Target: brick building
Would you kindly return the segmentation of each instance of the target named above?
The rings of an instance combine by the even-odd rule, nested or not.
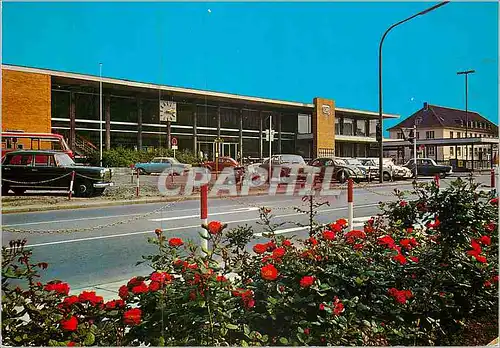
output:
[[[214,139],[222,138],[221,153],[237,158],[244,157],[262,158],[267,156],[268,144],[265,140],[264,131],[269,128],[270,115],[276,138],[272,145],[274,153],[295,153],[309,159],[321,155],[354,156],[373,156],[377,154],[375,135],[378,113],[337,107],[332,99],[316,98],[310,103],[286,101],[138,82],[71,73],[10,65],[2,65],[2,99],[3,131],[48,132],[63,134],[74,151],[82,154],[89,150],[88,143],[98,147],[100,132],[100,83],[102,83],[102,118],[103,148],[108,149],[119,146],[138,149],[169,147],[171,137],[177,138],[179,148],[214,155]],[[175,121],[164,121],[162,116],[166,114],[175,115]],[[397,115],[385,114],[384,118],[397,118]]]

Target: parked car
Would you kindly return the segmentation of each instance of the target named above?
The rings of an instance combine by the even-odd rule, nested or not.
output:
[[[392,179],[396,180],[403,179],[403,180],[413,177],[412,172],[408,168],[401,166],[396,165],[391,158],[383,158],[383,177],[384,181],[389,181]],[[372,157],[370,158],[361,158],[360,160],[367,163],[370,162],[374,164],[378,169],[379,165],[379,158]]]
[[[279,154],[271,156],[271,168],[274,173],[277,167],[280,169],[280,182],[287,183],[296,180],[301,181],[305,181],[307,177],[307,173],[303,170],[308,167],[308,166],[302,156],[298,155],[286,154]],[[260,166],[262,168],[269,170],[269,158],[266,158]],[[292,169],[293,171],[297,170],[297,177],[293,178]]]
[[[366,179],[365,175],[361,169],[353,165],[347,164],[344,159],[336,158],[320,157],[322,158],[317,158],[311,161],[309,165],[320,168],[320,172],[318,176],[317,175],[318,180],[323,181],[326,169],[329,167],[333,167],[333,173],[332,178],[343,184],[347,179],[351,178],[356,181],[360,181]]]
[[[362,171],[365,176],[366,180],[372,180],[378,177],[378,171],[379,171],[378,167],[377,167],[373,165],[363,163],[360,159],[354,158],[341,158],[349,165],[354,166],[358,168]]]
[[[189,164],[180,163],[177,159],[170,157],[154,157],[150,162],[144,163],[136,163],[133,168],[141,174],[161,173],[167,169],[172,169],[173,175],[179,175],[191,168],[191,165]]]
[[[204,161],[201,165],[212,171],[218,170],[219,171],[223,171],[225,167],[226,168],[230,167],[235,168],[242,168],[238,162],[234,159],[230,157],[227,156],[217,157],[217,167],[215,160],[208,161]]]
[[[418,175],[431,176],[438,174],[442,178],[452,174],[452,167],[448,165],[440,165],[436,163],[433,159],[429,158],[417,158],[417,169]],[[404,166],[408,168],[413,173],[415,172],[415,168],[414,159],[410,159]]]
[[[111,169],[100,167],[78,166],[69,155],[63,152],[43,150],[21,150],[19,151],[12,151],[6,154],[2,162],[2,194],[5,195],[11,190],[16,194],[22,194],[27,190],[69,190],[73,170],[75,173],[73,189],[76,196],[85,197],[102,194],[106,187],[113,186]]]

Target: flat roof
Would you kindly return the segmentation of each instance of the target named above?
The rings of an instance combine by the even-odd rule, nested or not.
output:
[[[98,76],[67,72],[36,68],[2,64],[2,69],[32,73],[44,74],[57,77],[61,77],[73,79],[105,83],[139,88],[159,90],[170,92],[175,92],[199,96],[205,96],[240,101],[244,101],[270,105],[277,106],[284,106],[314,109],[314,104],[289,101],[257,97],[246,96],[235,94],[178,87],[133,81],[124,79],[119,79],[102,77],[102,79]],[[359,114],[371,116],[378,116],[378,112],[346,108],[335,107],[335,111],[346,113]],[[384,118],[399,118],[400,116],[396,114],[391,114],[383,113]]]
[[[422,139],[417,139],[417,145],[439,145],[443,146],[458,145],[492,145],[499,144],[499,138],[473,137],[471,138],[456,138]],[[401,139],[383,139],[383,144],[384,148],[397,147],[412,146],[411,142]]]

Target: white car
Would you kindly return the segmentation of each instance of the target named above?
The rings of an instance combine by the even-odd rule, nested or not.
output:
[[[403,179],[403,180],[414,177],[413,176],[413,174],[410,169],[409,169],[405,167],[396,165],[393,160],[392,158],[383,158],[383,164],[384,168],[388,168],[390,176],[394,179]],[[374,157],[370,158],[366,158],[372,160],[375,164],[377,167],[379,164],[379,158],[375,158]]]

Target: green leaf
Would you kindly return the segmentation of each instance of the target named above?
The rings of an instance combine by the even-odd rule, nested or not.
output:
[[[282,336],[279,340],[279,342],[283,344],[284,345],[288,345],[289,342],[287,338],[283,337]]]
[[[364,281],[360,278],[358,276],[355,280],[355,281],[358,286],[362,284],[363,282]]]
[[[244,327],[244,334],[248,336],[250,332],[250,330],[248,326],[248,325],[245,324]]]
[[[95,335],[93,333],[89,332],[86,336],[83,343],[86,346],[90,346],[94,344],[95,340]]]
[[[225,327],[232,330],[237,330],[238,328],[238,326],[233,324],[227,323],[226,322]]]
[[[248,347],[249,346],[247,342],[244,340],[243,340],[240,342],[242,347]]]
[[[165,346],[165,340],[163,336],[159,338],[159,343],[158,341],[159,346]]]
[[[371,326],[370,322],[366,320],[362,320],[363,324],[366,326],[370,327]]]

